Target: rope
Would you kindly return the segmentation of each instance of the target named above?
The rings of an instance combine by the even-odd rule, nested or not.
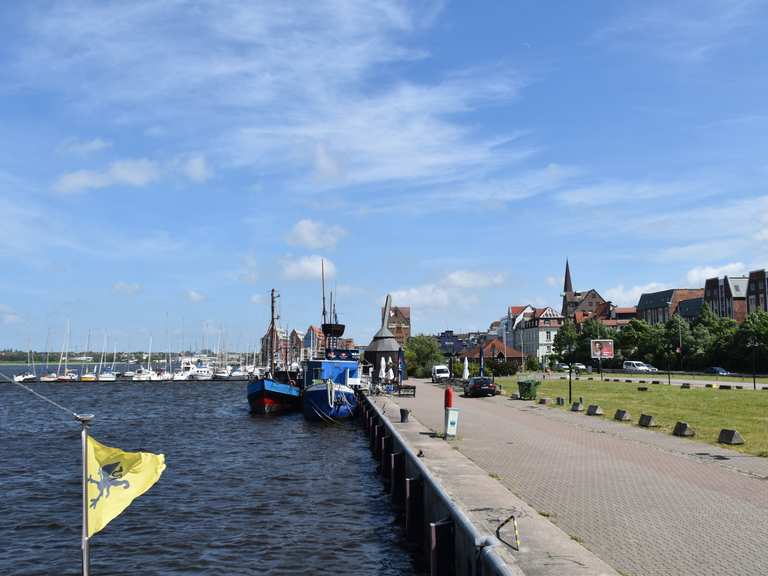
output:
[[[80,415],[74,411],[56,402],[23,384],[9,378],[4,374],[0,374],[3,379],[8,382],[16,385],[24,389],[35,396],[61,410],[67,413],[79,421]]]

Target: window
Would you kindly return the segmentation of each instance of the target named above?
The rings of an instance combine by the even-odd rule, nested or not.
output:
[[[551,331],[547,331],[546,334],[546,341],[549,342],[551,341]]]

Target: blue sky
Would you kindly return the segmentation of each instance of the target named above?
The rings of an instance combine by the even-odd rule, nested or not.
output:
[[[0,234],[0,347],[42,347],[50,329],[53,349],[60,346],[65,320],[71,318],[75,344],[106,330],[121,348],[146,348],[150,336],[163,348],[167,326],[174,347],[225,331],[231,348],[252,343],[266,329],[269,288],[281,291],[282,323],[303,330],[320,315],[319,260],[326,258],[349,334],[365,344],[375,330],[384,294],[392,292],[396,304],[412,305],[414,332],[484,328],[511,304],[559,305],[565,257],[570,258],[576,289],[595,288],[618,304],[633,304],[643,290],[702,285],[707,276],[766,266],[768,145],[766,2],[727,0],[687,2],[418,2],[329,0],[313,2],[6,2],[0,12],[0,208],[4,230]]]

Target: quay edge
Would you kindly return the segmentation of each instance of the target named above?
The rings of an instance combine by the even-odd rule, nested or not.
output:
[[[512,493],[499,482],[444,440],[437,437],[411,414],[407,423],[400,423],[400,407],[391,397],[362,395],[360,415],[386,489],[390,493],[393,506],[403,514],[407,539],[420,548],[432,575],[480,576],[493,575],[516,576],[552,576],[566,574],[577,576],[618,576],[617,572]],[[519,527],[519,550],[514,550],[509,544],[516,544],[514,524],[509,521],[498,534],[504,543],[496,535],[497,528],[514,515]]]

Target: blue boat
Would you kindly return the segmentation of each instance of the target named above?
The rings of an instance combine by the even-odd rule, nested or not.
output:
[[[271,414],[301,409],[301,378],[299,372],[281,368],[276,361],[276,356],[279,356],[279,346],[277,338],[277,331],[276,292],[273,288],[271,292],[271,305],[272,317],[268,332],[269,342],[267,353],[270,359],[270,367],[266,374],[250,382],[247,387],[247,397],[252,414]]]
[[[347,350],[333,351],[326,351],[326,358],[307,361],[304,376],[304,385],[302,405],[305,418],[309,420],[329,422],[352,418],[356,414],[358,403],[355,389],[360,386],[359,366],[357,351]],[[347,358],[341,360],[340,356]]]

